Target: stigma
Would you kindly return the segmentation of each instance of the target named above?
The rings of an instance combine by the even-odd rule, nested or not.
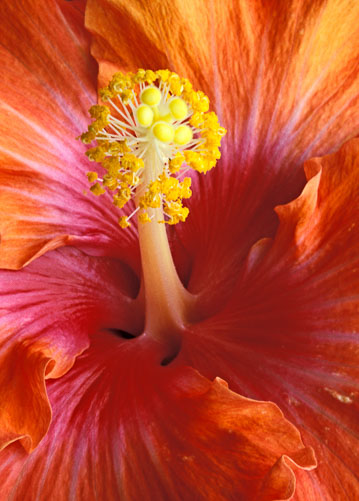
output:
[[[136,213],[138,223],[149,223],[154,219],[155,209],[160,209],[161,217],[156,219],[157,223],[177,224],[186,220],[189,210],[183,204],[183,200],[191,197],[191,178],[184,175],[191,170],[205,174],[214,167],[220,156],[219,146],[226,130],[221,126],[215,113],[209,111],[209,99],[203,92],[193,90],[192,85],[189,81],[168,70],[153,71],[140,69],[135,73],[116,73],[108,85],[100,91],[100,98],[104,104],[92,106],[89,111],[93,121],[81,138],[85,144],[96,143],[86,153],[89,159],[99,164],[98,172],[87,172],[88,179],[91,184],[91,192],[97,196],[110,192],[115,206],[120,212],[132,198],[135,203],[135,208],[130,215],[119,215],[119,224],[123,229],[131,225],[130,220]]]

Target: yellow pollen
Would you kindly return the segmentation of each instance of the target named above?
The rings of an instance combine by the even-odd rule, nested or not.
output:
[[[151,219],[147,213],[146,212],[144,213],[140,213],[138,217],[138,221],[141,223],[151,222]]]
[[[150,106],[147,105],[147,104],[143,104],[138,107],[136,111],[137,119],[140,125],[144,127],[148,127],[152,125],[154,117],[154,113]]]
[[[191,196],[191,178],[182,176],[184,172],[190,170],[200,173],[206,173],[213,168],[220,157],[219,147],[226,130],[220,126],[216,113],[209,111],[209,98],[201,91],[195,91],[189,81],[168,70],[160,70],[156,71],[140,69],[135,73],[115,73],[106,88],[100,90],[100,97],[103,104],[96,104],[90,108],[92,122],[81,136],[83,143],[92,145],[86,153],[89,160],[101,164],[100,178],[96,172],[87,172],[92,194],[111,196],[117,210],[127,209],[127,203],[134,198],[135,208],[129,216],[120,216],[119,225],[123,228],[130,226],[130,220],[136,213],[138,223],[148,223],[154,221],[171,224],[185,221],[189,211],[183,204],[183,200]],[[161,212],[162,216],[153,218],[156,210]]]
[[[94,185],[90,187],[91,192],[95,195],[98,196],[103,194],[107,191],[98,183],[95,183]]]
[[[165,122],[156,122],[153,128],[153,133],[156,138],[160,141],[167,143],[171,142],[173,140],[175,132],[174,133],[174,129],[172,126]]]
[[[140,96],[140,98],[141,102],[149,106],[154,106],[158,105],[161,99],[162,95],[160,91],[157,87],[146,87],[142,92]]]
[[[95,172],[88,172],[87,175],[88,181],[91,182],[91,183],[96,181],[98,177],[98,174]]]
[[[130,224],[125,216],[123,216],[119,218],[119,224],[121,228],[126,228],[130,226]]]

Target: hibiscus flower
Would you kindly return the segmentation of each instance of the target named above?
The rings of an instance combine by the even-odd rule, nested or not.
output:
[[[208,2],[94,0],[65,2],[61,0],[4,1],[2,6],[1,45],[3,72],[1,81],[0,216],[0,312],[0,379],[1,499],[8,500],[264,500],[344,500],[359,497],[358,458],[358,292],[359,284],[358,232],[359,140],[353,138],[358,132],[358,4],[349,0]],[[118,212],[108,194],[96,198],[89,192],[86,174],[91,168],[82,143],[75,140],[89,125],[88,108],[97,102],[97,80],[104,87],[116,71],[135,71],[140,68],[174,70],[208,95],[222,125],[228,130],[217,167],[204,176],[193,175],[188,220],[166,229],[177,274],[196,302],[191,322],[175,330],[162,309],[147,310],[152,287],[141,288],[141,278],[150,264],[140,256],[136,221],[124,230],[118,224]],[[151,335],[148,316],[161,325],[162,339]],[[153,277],[153,296],[158,285]]]

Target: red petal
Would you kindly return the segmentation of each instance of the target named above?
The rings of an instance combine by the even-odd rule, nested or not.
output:
[[[210,378],[217,375],[226,379],[235,390],[251,397],[276,402],[294,424],[300,429],[306,443],[312,445],[317,454],[319,466],[310,478],[311,482],[303,487],[299,481],[298,500],[314,499],[343,500],[353,498],[359,493],[358,463],[359,435],[358,413],[359,409],[359,254],[358,200],[359,196],[359,139],[347,143],[335,154],[311,160],[306,164],[309,180],[301,196],[290,204],[277,208],[281,222],[274,241],[262,240],[251,251],[230,302],[217,316],[193,328],[184,341],[182,359]]]
[[[143,337],[133,341],[122,341],[100,332],[93,340],[90,349],[80,357],[73,368],[62,378],[48,382],[49,397],[53,408],[53,420],[48,435],[29,457],[11,445],[4,453],[0,476],[2,482],[7,481],[8,495],[18,499],[53,499],[57,501],[74,498],[115,500],[120,499],[161,501],[251,499],[290,499],[295,486],[294,468],[312,469],[315,464],[311,450],[304,448],[297,430],[286,420],[274,404],[249,400],[230,391],[222,380],[210,382],[191,369],[162,367],[155,360],[153,348]],[[10,453],[15,463],[9,471],[7,458]]]

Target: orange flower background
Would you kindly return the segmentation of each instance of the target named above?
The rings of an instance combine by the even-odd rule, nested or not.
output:
[[[359,242],[358,221],[359,151],[358,76],[359,4],[348,0],[288,1],[163,1],[77,0],[25,1],[4,1],[0,51],[2,57],[0,163],[0,355],[1,359],[0,460],[1,499],[8,500],[231,500],[343,500],[359,498],[358,342]],[[141,267],[136,225],[122,231],[110,199],[90,197],[85,173],[89,168],[82,144],[74,140],[88,125],[88,109],[97,99],[97,86],[106,84],[116,70],[133,71],[140,67],[175,70],[209,95],[213,108],[228,131],[218,166],[203,178],[194,177],[189,220],[167,231],[180,280],[196,297],[197,321],[183,329],[179,353],[164,366],[165,350],[143,333],[144,305],[140,295]]]

